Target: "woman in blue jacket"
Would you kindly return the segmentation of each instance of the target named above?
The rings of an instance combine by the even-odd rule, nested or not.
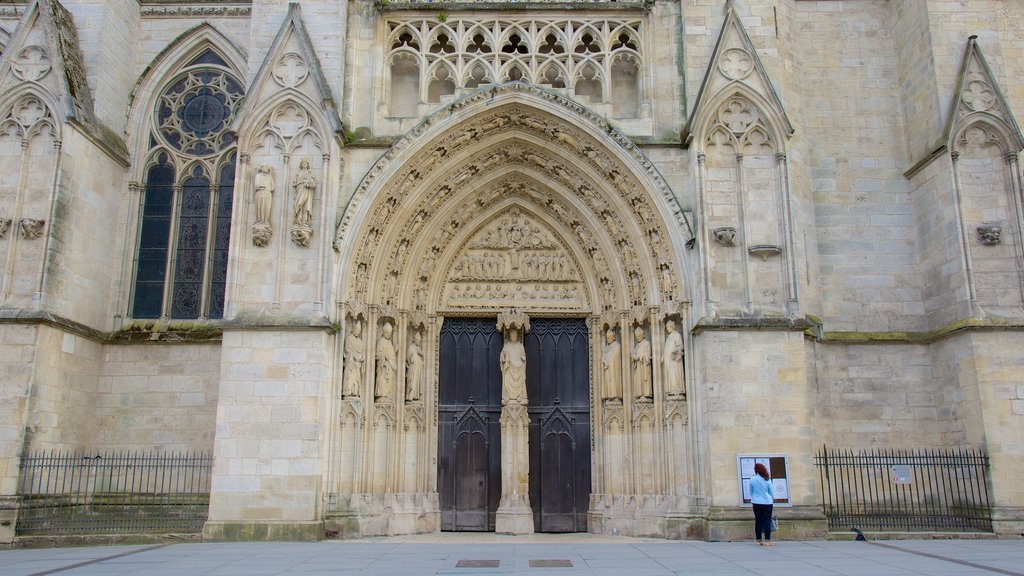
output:
[[[755,534],[758,544],[772,547],[771,536],[771,523],[774,499],[772,482],[764,464],[756,463],[754,469],[755,475],[751,478],[749,483],[751,500],[755,517]],[[762,542],[762,533],[765,537]]]

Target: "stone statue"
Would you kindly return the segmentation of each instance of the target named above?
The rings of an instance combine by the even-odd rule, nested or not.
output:
[[[635,394],[637,398],[652,398],[653,394],[651,360],[652,362],[652,351],[650,341],[646,339],[646,335],[642,327],[637,327],[634,331],[634,335],[636,344],[632,353],[632,380]]]
[[[382,333],[376,344],[376,363],[375,400],[389,400],[393,398],[397,362],[395,349],[392,341],[393,325],[389,322],[384,322]]]
[[[344,366],[342,392],[344,398],[358,397],[363,377],[363,367],[365,359],[365,345],[361,337],[361,323],[357,321],[344,340]]]
[[[406,365],[406,401],[411,402],[419,400],[422,387],[422,381],[424,374],[423,366],[424,364],[420,332],[413,332],[412,339],[407,348]]]
[[[675,323],[670,318],[665,324],[667,334],[666,338],[663,363],[665,368],[665,389],[668,399],[685,397],[685,391],[683,371],[683,358],[684,354],[682,337],[675,329]]]
[[[515,404],[527,405],[526,387],[526,356],[525,349],[520,337],[518,328],[513,327],[508,329],[506,339],[499,358],[502,375],[502,405]]]
[[[255,221],[258,224],[269,224],[271,215],[272,197],[275,190],[275,181],[273,171],[270,165],[261,165],[258,169],[255,178],[254,187]]]
[[[308,247],[312,236],[311,222],[312,218],[312,205],[317,182],[316,178],[311,170],[309,160],[304,158],[300,163],[300,168],[293,183],[295,191],[295,197],[293,209],[291,235],[293,242],[299,246]]]
[[[271,216],[272,198],[275,188],[275,180],[273,170],[269,165],[262,165],[258,168],[254,181],[255,222],[253,226],[253,244],[258,247],[264,247],[268,245],[272,234]]]
[[[606,343],[602,356],[602,399],[607,400],[618,400],[622,398],[621,363],[621,345],[616,339],[616,333],[610,329],[606,333]]]
[[[295,197],[293,211],[293,224],[297,226],[309,227],[311,222],[312,212],[312,204],[315,190],[317,185],[317,181],[311,169],[309,160],[304,158],[300,163],[300,168],[293,183],[293,187],[295,190]]]

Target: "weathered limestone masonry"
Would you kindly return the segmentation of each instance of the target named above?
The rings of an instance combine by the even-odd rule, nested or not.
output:
[[[28,450],[194,450],[214,453],[211,502],[203,536],[212,539],[311,539],[467,529],[515,532],[575,530],[679,538],[750,539],[750,510],[741,504],[738,455],[785,455],[791,506],[776,507],[787,537],[826,533],[814,454],[821,448],[974,448],[988,453],[996,534],[1024,531],[1024,187],[1019,119],[1024,107],[1024,5],[1015,0],[568,0],[374,0],[0,0],[0,544],[16,540],[20,459]],[[549,386],[512,400],[485,388],[523,367],[500,363],[504,346],[526,354],[525,387]]]

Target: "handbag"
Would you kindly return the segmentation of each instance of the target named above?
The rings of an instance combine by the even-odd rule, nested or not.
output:
[[[779,529],[779,523],[777,517],[773,516],[770,523],[770,527],[772,531],[778,531]]]

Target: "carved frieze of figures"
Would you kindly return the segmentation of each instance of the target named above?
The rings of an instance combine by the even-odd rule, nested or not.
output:
[[[12,220],[8,218],[0,218],[0,239],[6,238],[6,236],[10,228]]]
[[[666,336],[663,360],[666,396],[670,399],[680,399],[685,397],[685,390],[683,366],[684,358],[684,351],[682,337],[676,329],[675,322],[671,319],[665,321]]]
[[[294,201],[292,215],[292,225],[291,232],[293,243],[308,248],[312,234],[311,224],[312,220],[312,207],[317,185],[317,180],[310,166],[309,160],[304,158],[300,162],[300,166],[292,185],[294,192]]]
[[[393,325],[389,322],[385,322],[382,328],[382,333],[376,344],[375,358],[376,362],[375,385],[375,400],[379,402],[389,402],[393,399],[395,381],[397,370],[397,360],[396,353],[392,339],[393,333]]]
[[[21,234],[24,239],[34,239],[41,236],[45,222],[46,220],[25,218],[20,220],[20,224]]]
[[[621,346],[618,341],[614,330],[610,329],[605,332],[605,345],[602,354],[602,384],[601,393],[602,399],[606,401],[622,399],[622,371]]]
[[[637,326],[634,330],[634,337],[635,341],[631,361],[631,369],[633,389],[636,397],[649,399],[653,397],[652,370],[652,350],[650,341],[646,338],[646,334],[643,326]]]
[[[255,213],[255,221],[252,228],[253,240],[253,246],[264,247],[268,245],[272,235],[271,215],[273,195],[275,188],[275,177],[272,167],[268,165],[260,165],[254,179],[254,189],[253,198]]]
[[[345,338],[343,352],[344,363],[342,393],[343,398],[358,398],[363,378],[363,370],[365,359],[365,344],[362,338],[362,322],[356,321]]]
[[[424,369],[424,359],[421,341],[421,336],[419,331],[413,331],[411,339],[407,348],[406,359],[406,402],[419,402],[425,374]]]

